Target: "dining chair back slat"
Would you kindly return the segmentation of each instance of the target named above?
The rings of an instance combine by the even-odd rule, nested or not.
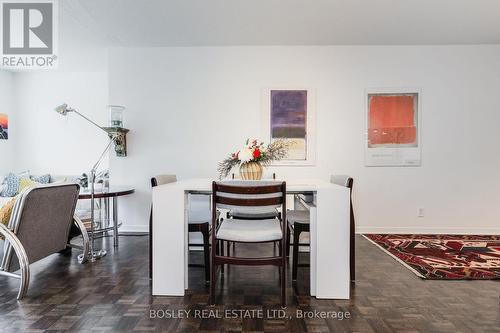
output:
[[[217,187],[218,192],[247,195],[250,194],[265,194],[280,193],[282,190],[282,183],[272,182],[275,184],[252,186],[253,185],[243,186],[237,186],[241,183],[233,182],[236,184],[232,185],[218,184]]]
[[[268,206],[272,206],[281,205],[284,199],[280,197],[270,198],[257,198],[253,199],[249,198],[250,199],[240,198],[233,198],[217,196],[215,200],[217,204],[228,206],[261,206],[259,207]]]

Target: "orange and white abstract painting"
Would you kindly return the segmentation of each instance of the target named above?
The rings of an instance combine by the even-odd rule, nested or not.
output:
[[[390,146],[397,145],[417,146],[417,118],[418,94],[371,94],[369,97],[369,114],[368,143],[370,147]]]
[[[7,114],[0,113],[0,140],[7,140],[8,138],[8,118]]]
[[[387,91],[369,92],[367,95],[367,131],[366,164],[370,166],[410,166],[420,165],[419,129],[419,92],[412,90],[405,91],[391,92]]]

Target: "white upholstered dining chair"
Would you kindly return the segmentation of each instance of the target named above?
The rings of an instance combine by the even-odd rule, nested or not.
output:
[[[271,181],[226,181],[222,182],[213,182],[212,187],[213,198],[212,203],[212,248],[211,255],[212,261],[210,291],[210,304],[215,305],[216,268],[227,264],[256,266],[261,265],[272,265],[280,267],[281,299],[281,305],[286,307],[286,255],[285,251],[286,237],[286,183]],[[279,256],[263,257],[238,257],[215,252],[217,243],[231,242],[240,243],[264,243],[278,241],[280,245]],[[277,218],[253,219],[239,219],[233,218],[224,220],[218,224],[217,210],[230,210],[242,208],[250,207],[274,209],[281,208],[283,220]]]
[[[309,242],[308,238],[301,240],[301,234],[310,232],[309,210],[291,210],[287,212],[289,240],[290,240],[290,232],[293,236],[292,253],[292,280],[296,281],[299,264],[298,260],[299,246],[308,246]],[[330,181],[335,184],[347,187],[350,189],[350,266],[350,277],[353,282],[355,279],[355,224],[352,200],[353,177],[345,175],[332,175]],[[287,244],[287,252],[289,252],[290,244]]]
[[[204,258],[205,282],[208,283],[210,279],[210,255],[209,251],[210,245],[210,228],[211,214],[209,202],[203,202],[192,200],[194,196],[190,195],[188,218],[188,229],[189,233],[201,233],[203,238],[202,244],[189,242],[189,246],[192,247],[203,246]],[[172,183],[177,181],[176,175],[158,175],[150,179],[152,187],[159,186],[165,184]],[[152,212],[151,210],[150,221],[150,279],[152,276],[152,237],[153,231],[152,216]],[[197,265],[189,265],[193,267]]]

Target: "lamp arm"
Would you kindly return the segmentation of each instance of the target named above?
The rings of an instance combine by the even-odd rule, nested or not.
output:
[[[95,174],[99,165],[102,161],[105,155],[106,154],[113,143],[115,138],[113,137],[112,137],[109,142],[102,154],[100,156],[98,160],[93,167],[91,171]],[[71,109],[71,113],[72,112],[78,115],[103,131],[107,133],[108,133],[104,128],[93,121],[87,117],[76,110],[75,109]]]
[[[78,115],[92,124],[102,130],[106,132],[103,127],[102,127],[93,121],[77,111],[73,109],[72,108],[72,112],[76,113]]]
[[[100,156],[98,160],[92,168],[91,173],[93,173],[95,176],[95,172],[96,172],[98,167],[104,158],[104,157],[114,142],[114,137],[110,139],[108,144],[105,149]]]

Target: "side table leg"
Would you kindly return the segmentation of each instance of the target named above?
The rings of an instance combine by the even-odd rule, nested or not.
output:
[[[114,247],[118,247],[119,243],[118,234],[118,222],[119,224],[118,217],[118,202],[117,197],[113,197],[113,224],[114,232],[113,230]]]
[[[104,199],[104,212],[105,216],[104,218],[106,222],[106,225],[109,226],[110,220],[110,199],[111,198],[107,197],[105,198]]]
[[[99,199],[103,201],[103,206],[100,207],[104,207],[102,211],[101,212],[101,222],[102,227],[108,227],[110,224],[109,216],[110,210],[109,204],[110,202],[109,198],[105,198],[103,199]],[[106,232],[106,236],[108,236],[108,234],[110,233]]]

